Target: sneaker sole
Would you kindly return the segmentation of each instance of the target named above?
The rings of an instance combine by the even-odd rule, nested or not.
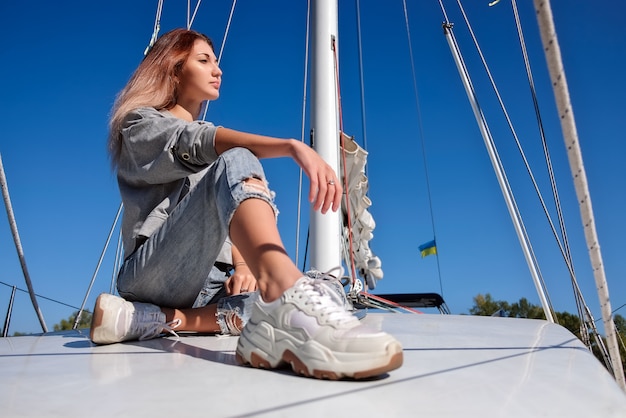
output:
[[[243,335],[239,337],[236,353],[236,359],[239,364],[264,369],[274,369],[289,364],[294,372],[300,375],[319,379],[336,380],[346,378],[358,380],[379,376],[398,368],[403,364],[403,354],[401,344],[391,337],[383,352],[378,354],[366,353],[336,353],[313,342],[309,342],[300,347],[296,347],[293,343],[287,340],[281,339],[279,351],[280,355],[274,356],[256,345],[245,335],[245,330]],[[256,328],[262,328],[260,334],[264,335],[262,344],[269,347],[278,345],[275,340],[272,326],[266,323],[259,323]],[[315,360],[305,353],[305,350],[311,350],[311,344],[319,346],[312,348],[323,354],[327,361]]]
[[[118,305],[115,300],[111,298],[109,294],[104,293],[99,295],[96,301],[92,318],[92,322],[90,330],[90,337],[91,341],[97,344],[109,344],[119,342],[117,339],[110,337],[102,325],[105,320],[105,315],[109,306],[113,304]]]

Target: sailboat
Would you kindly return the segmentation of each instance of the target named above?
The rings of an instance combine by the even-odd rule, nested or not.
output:
[[[436,416],[500,416],[505,417],[550,416],[588,416],[621,417],[626,413],[626,396],[620,384],[573,334],[551,321],[458,315],[400,314],[369,309],[362,319],[396,336],[403,343],[405,363],[402,368],[387,375],[364,382],[344,381],[329,382],[297,377],[288,370],[266,371],[237,366],[235,360],[236,337],[188,336],[94,347],[85,330],[44,333],[40,335],[3,338],[0,342],[0,399],[4,416],[151,416],[208,414],[212,416],[412,416],[417,414]],[[341,140],[345,150],[363,154],[356,145],[336,134],[341,130],[337,109],[335,53],[340,44],[337,26],[337,3],[329,0],[318,0],[312,4],[312,53],[315,63],[312,70],[312,108],[311,128],[315,137],[314,146],[328,161],[337,161],[337,172],[342,170],[338,152]],[[323,270],[342,262],[342,244],[354,230],[348,227],[348,235],[342,235],[343,219],[328,217],[317,219],[314,214],[311,226],[311,264]],[[362,283],[371,288],[362,303],[379,302],[393,307],[394,299],[377,300],[374,294],[378,266],[374,246],[364,259],[374,269],[363,274]],[[359,165],[355,172],[358,178],[364,174]],[[317,138],[336,138],[335,144]],[[538,2],[545,11],[549,2]]]

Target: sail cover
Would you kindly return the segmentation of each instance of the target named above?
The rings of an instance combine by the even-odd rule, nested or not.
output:
[[[368,242],[373,238],[373,231],[375,227],[375,221],[368,210],[372,203],[367,194],[369,185],[365,172],[365,167],[368,153],[354,141],[354,138],[343,134],[342,152],[345,157],[342,162],[345,166],[341,173],[348,179],[344,179],[343,183],[347,188],[346,198],[342,203],[342,211],[344,259],[347,265],[351,265],[350,252],[354,260],[356,272],[364,279],[369,290],[375,288],[377,281],[383,278],[382,263],[379,257],[373,254]],[[352,248],[350,244],[350,237],[352,241]]]

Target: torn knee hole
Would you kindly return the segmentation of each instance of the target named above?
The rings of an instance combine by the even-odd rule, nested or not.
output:
[[[266,183],[264,180],[256,178],[248,178],[243,181],[243,187],[245,191],[252,192],[256,192],[261,193],[269,197],[270,196],[270,192]]]

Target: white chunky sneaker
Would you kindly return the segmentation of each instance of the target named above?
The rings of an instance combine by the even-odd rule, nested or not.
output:
[[[97,344],[108,344],[131,340],[144,340],[159,337],[164,331],[177,336],[173,329],[180,325],[181,321],[177,320],[167,323],[164,314],[159,307],[148,303],[130,302],[111,294],[102,293],[98,297],[95,304],[90,332],[90,339]]]
[[[387,333],[374,330],[359,322],[357,318],[346,310],[323,281],[303,276],[275,302],[265,303],[259,297],[253,308],[251,317],[243,330],[238,342],[236,354],[237,361],[241,364],[248,364],[257,368],[276,368],[286,363],[298,374],[311,377],[334,380],[344,378],[361,379],[377,376],[400,367],[403,361],[402,347],[398,341]]]

